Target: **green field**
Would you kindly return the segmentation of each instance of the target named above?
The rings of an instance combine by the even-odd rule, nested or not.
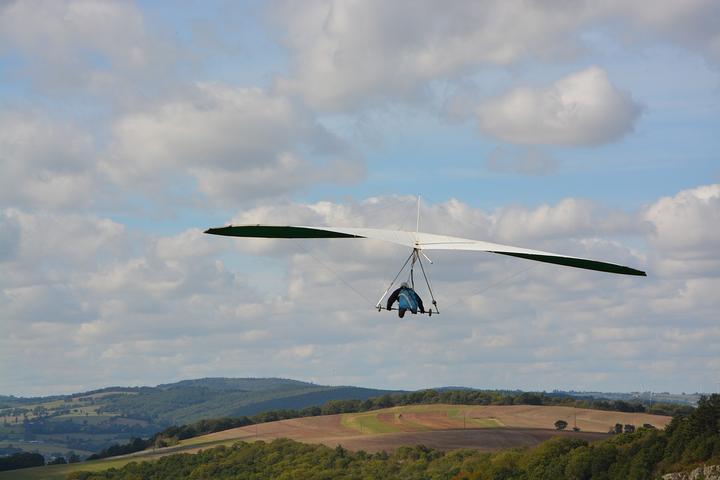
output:
[[[341,423],[345,427],[357,430],[361,433],[368,434],[373,434],[392,433],[400,431],[398,428],[391,424],[383,422],[377,417],[377,413],[373,412],[372,413],[360,414],[346,414],[342,416]]]
[[[341,425],[364,434],[373,434],[394,433],[406,431],[424,431],[445,428],[500,428],[504,426],[502,422],[494,418],[472,418],[469,413],[473,406],[419,405],[410,405],[369,412],[344,414],[341,419]],[[391,420],[379,418],[381,414],[393,416]],[[447,422],[438,425],[438,421],[443,422],[447,418]],[[435,420],[428,415],[436,415]]]
[[[458,419],[464,421],[464,424],[472,428],[499,428],[505,425],[497,419],[493,418],[471,418],[468,414],[471,407],[463,406],[449,408],[447,412],[448,417]]]

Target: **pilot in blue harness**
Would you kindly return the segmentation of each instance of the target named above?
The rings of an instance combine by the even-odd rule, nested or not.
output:
[[[388,299],[387,304],[387,310],[391,310],[392,306],[396,300],[398,303],[398,313],[400,318],[402,318],[407,310],[410,310],[413,314],[417,314],[418,310],[424,314],[425,310],[421,299],[417,293],[409,286],[407,282],[403,282],[400,287],[393,292]]]

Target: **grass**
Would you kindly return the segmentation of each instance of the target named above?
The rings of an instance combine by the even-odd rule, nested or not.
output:
[[[473,428],[501,428],[506,426],[496,418],[474,418],[468,415],[473,407],[462,406],[460,407],[452,407],[447,410],[447,417],[461,420],[465,416],[465,424]]]
[[[391,433],[400,431],[398,428],[391,424],[380,421],[376,412],[369,412],[371,413],[357,414],[344,414],[341,418],[341,424],[346,427],[353,429],[366,434],[372,434]]]
[[[494,418],[473,418],[467,415],[473,407],[467,406],[421,405],[412,405],[410,406],[400,406],[382,410],[355,414],[344,414],[341,419],[342,425],[365,434],[374,434],[391,433],[411,430],[416,431],[425,431],[434,429],[433,427],[415,419],[410,419],[401,415],[409,413],[427,413],[434,412],[445,413],[447,417],[458,422],[458,428],[465,426],[472,428],[501,428],[506,425]],[[384,422],[377,416],[383,413],[393,413],[393,422]]]
[[[202,436],[193,437],[183,440],[178,443],[179,446],[184,446],[188,447],[193,446],[202,446],[203,448],[207,445],[215,446],[214,444],[220,442],[224,442],[226,440],[212,440],[208,441],[207,435],[200,435]],[[240,438],[235,438],[230,440],[231,442],[246,441],[253,441],[258,438],[253,436],[254,437]]]

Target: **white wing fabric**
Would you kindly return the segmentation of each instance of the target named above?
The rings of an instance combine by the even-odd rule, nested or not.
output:
[[[451,250],[482,251],[518,257],[542,262],[611,273],[640,276],[646,276],[645,272],[617,264],[504,245],[470,239],[419,232],[363,228],[326,227],[257,225],[245,225],[243,226],[229,226],[209,229],[204,233],[229,236],[263,238],[293,238],[297,239],[324,238],[366,238],[386,241],[420,250]]]

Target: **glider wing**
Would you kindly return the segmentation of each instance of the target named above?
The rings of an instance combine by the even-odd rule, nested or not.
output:
[[[220,235],[243,237],[303,239],[316,238],[367,238],[381,240],[421,250],[450,250],[481,251],[511,256],[548,263],[604,272],[638,276],[646,276],[645,272],[617,264],[504,245],[456,237],[417,232],[363,228],[291,226],[245,225],[243,226],[229,226],[209,229],[204,233]]]

